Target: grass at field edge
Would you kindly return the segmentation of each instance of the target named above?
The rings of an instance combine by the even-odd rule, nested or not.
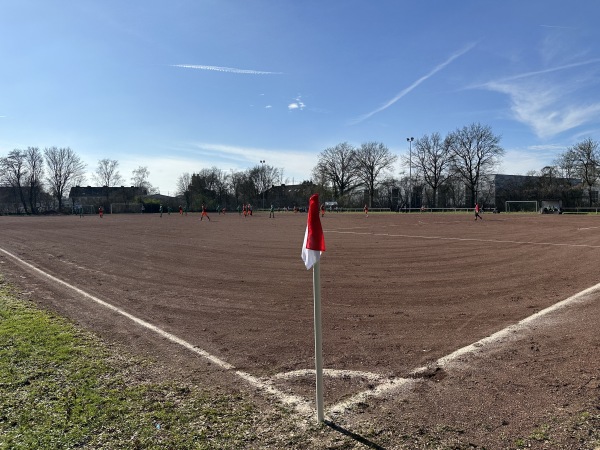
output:
[[[337,428],[300,424],[291,413],[275,403],[265,410],[260,408],[247,394],[199,387],[190,383],[153,381],[149,375],[156,363],[129,355],[121,349],[112,348],[91,333],[78,328],[65,319],[41,310],[17,295],[0,275],[0,450],[49,450],[74,448],[105,449],[281,449],[326,449],[382,448],[368,439],[384,444],[394,442],[390,448],[457,449],[484,449],[472,443],[458,443],[453,433],[445,433],[443,425],[425,431],[420,424],[408,425],[415,433],[398,435],[398,430],[385,423],[355,423],[353,428],[358,433],[332,431]],[[560,430],[569,434],[585,448],[600,450],[598,427],[600,416],[596,411],[582,413],[574,419],[541,426],[525,438],[513,437],[511,448],[537,448],[553,442],[553,432]]]
[[[239,393],[209,392],[191,384],[165,382],[155,383],[144,375],[153,363],[129,356],[111,349],[92,334],[79,329],[64,319],[40,310],[18,297],[0,275],[0,449],[22,450],[27,449],[91,448],[96,449],[172,449],[257,448],[263,446],[256,441],[266,418],[279,424],[290,443],[294,441],[293,421],[286,419],[286,412],[280,409],[265,414],[257,409],[250,399]]]

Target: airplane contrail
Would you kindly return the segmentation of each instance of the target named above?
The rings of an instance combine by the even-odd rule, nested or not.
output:
[[[277,72],[263,71],[243,69],[226,67],[203,65],[195,65],[177,64],[171,66],[174,67],[187,68],[199,70],[206,70],[222,72],[241,74],[269,75],[279,75],[283,72]]]
[[[375,114],[384,110],[391,106],[422,83],[444,68],[456,59],[471,50],[475,45],[474,43],[469,45],[460,51],[452,55],[445,61],[437,66],[431,71],[414,82],[382,106],[354,120],[351,124],[357,124],[369,118]]]

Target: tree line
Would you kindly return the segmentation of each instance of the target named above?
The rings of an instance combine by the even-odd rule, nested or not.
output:
[[[15,149],[9,152],[7,156],[0,157],[0,187],[10,187],[25,214],[39,214],[41,205],[46,205],[46,209],[53,209],[55,205],[59,211],[63,211],[64,202],[72,186],[84,185],[86,165],[77,153],[68,147],[47,147],[43,151],[36,147],[29,147],[25,149]],[[111,187],[122,183],[123,179],[118,170],[118,160],[101,159],[92,178],[101,186]],[[140,167],[132,172],[132,186],[143,188],[147,191],[153,189],[148,180],[149,174],[147,167]]]
[[[332,200],[345,207],[358,207],[365,203],[372,207],[401,208],[425,206],[430,207],[470,207],[482,197],[488,179],[498,167],[505,153],[500,145],[501,137],[493,133],[491,127],[476,122],[442,136],[436,132],[417,138],[407,137],[408,153],[400,156],[401,165],[406,169],[396,177],[393,172],[398,158],[382,142],[367,142],[357,146],[343,142],[320,152],[311,179],[294,186],[283,185],[283,169],[274,167],[263,161],[245,170],[228,172],[217,167],[206,168],[194,173],[184,173],[176,180],[177,195],[189,210],[197,210],[203,203],[211,208],[224,207],[231,209],[249,202],[259,207],[303,206],[314,191],[319,192],[324,200]],[[11,187],[25,213],[38,214],[40,204],[53,201],[60,211],[71,186],[84,185],[86,165],[71,148],[48,147],[43,150],[29,146],[26,150],[16,149],[0,159],[0,186]],[[588,138],[569,147],[551,165],[527,174],[539,180],[535,185],[514,189],[522,198],[565,195],[565,190],[575,188],[563,180],[576,178],[582,181],[576,189],[585,189],[589,206],[598,202],[597,184],[600,177],[600,154],[598,142]],[[94,182],[103,187],[114,187],[124,184],[124,179],[118,171],[118,160],[100,159],[93,175]],[[132,172],[131,185],[149,193],[159,192],[150,184],[148,167],[140,167]]]
[[[580,203],[588,203],[589,207],[598,204],[598,184],[600,180],[600,146],[598,142],[590,138],[586,138],[581,141],[568,148],[555,159],[553,165],[547,166],[538,171],[531,171],[527,175],[536,176],[545,181],[544,185],[551,189],[557,185],[561,186],[561,180],[576,179],[580,180],[580,184],[574,188],[577,190],[583,190],[587,195],[587,201]]]
[[[326,196],[333,198],[346,205],[368,200],[369,205],[390,208],[431,207],[471,207],[477,202],[491,200],[493,186],[491,179],[505,155],[504,149],[500,146],[501,136],[494,134],[491,127],[476,122],[449,133],[444,137],[438,132],[427,134],[417,139],[408,137],[409,153],[401,156],[401,164],[409,170],[396,179],[391,172],[395,158],[382,143],[368,143],[355,147],[345,142],[324,150],[319,155],[313,177],[323,189]],[[552,165],[527,173],[529,179],[509,187],[505,186],[502,195],[508,200],[527,200],[560,199],[566,204],[576,206],[600,204],[598,196],[598,184],[600,180],[600,154],[598,142],[588,138],[569,147],[556,158]]]
[[[371,207],[398,208],[423,204],[422,192],[431,192],[430,198],[426,200],[429,206],[438,206],[438,191],[454,184],[466,185],[471,197],[467,204],[474,204],[480,180],[491,173],[505,152],[499,145],[500,137],[493,134],[490,127],[479,124],[473,124],[455,131],[442,139],[437,132],[409,142],[414,148],[409,155],[402,157],[401,161],[405,167],[409,167],[410,176],[394,177],[393,170],[398,158],[382,142],[366,142],[357,147],[345,142],[326,149],[320,153],[310,181],[306,181],[282,194],[281,183],[284,171],[262,163],[246,170],[228,173],[216,167],[202,170],[194,174],[185,173],[178,179],[177,190],[191,209],[197,209],[199,204],[214,205],[236,205],[252,202],[260,206],[265,202],[279,207],[305,204],[311,193],[319,192],[322,199],[335,202],[342,207],[362,207],[364,203]],[[457,187],[453,204],[465,204],[464,198],[460,198]]]
[[[331,187],[333,197],[345,203],[352,202],[353,194],[358,190],[368,193],[368,206],[396,207],[400,208],[420,206],[426,203],[430,207],[441,207],[440,190],[457,191],[457,185],[465,186],[468,194],[468,200],[460,193],[455,193],[451,200],[455,207],[463,203],[473,205],[477,200],[478,188],[482,179],[491,174],[500,162],[504,152],[500,144],[500,136],[495,135],[489,126],[474,123],[450,133],[444,138],[436,132],[417,139],[413,137],[407,138],[410,153],[401,157],[402,165],[409,168],[409,174],[396,178],[390,173],[397,158],[381,143],[366,143],[357,148],[345,142],[321,152],[317,165],[314,169],[314,175],[322,185]]]

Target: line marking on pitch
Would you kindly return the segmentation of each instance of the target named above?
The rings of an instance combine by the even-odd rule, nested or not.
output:
[[[483,239],[473,238],[458,238],[454,237],[432,236],[384,233],[364,232],[341,231],[331,230],[325,230],[325,233],[350,234],[361,235],[383,236],[388,237],[399,237],[413,239],[436,240],[481,242],[490,243],[508,244],[531,245],[546,246],[569,247],[600,248],[600,245],[580,244],[559,243],[545,242],[518,241],[510,240]]]
[[[324,374],[331,378],[361,378],[370,381],[380,381],[386,377],[382,375],[370,372],[349,370],[331,369],[324,369]],[[270,379],[284,380],[307,376],[316,375],[316,369],[301,369],[299,370],[279,373],[270,377]]]
[[[530,329],[528,326],[532,323],[553,312],[565,308],[573,304],[586,301],[588,297],[600,290],[600,283],[599,283],[525,318],[520,321],[476,342],[461,348],[435,361],[428,366],[418,368],[412,371],[410,375],[418,375],[437,367],[442,368],[457,362],[461,357],[479,352],[481,352],[483,348],[504,340],[508,341],[521,331]],[[390,393],[402,387],[406,387],[418,381],[420,381],[412,378],[397,378],[383,383],[374,389],[361,392],[351,397],[328,408],[328,414],[340,414],[371,397],[379,397]]]
[[[261,389],[275,397],[283,404],[293,407],[304,416],[313,413],[314,409],[307,400],[298,396],[287,394],[276,388],[267,380],[261,379],[241,370],[237,370],[234,366],[198,347],[156,326],[90,294],[50,274],[27,262],[15,255],[1,248],[0,251],[36,273],[45,277],[110,310],[127,318],[140,326],[156,333],[162,337],[191,351],[192,352],[208,360],[224,370],[231,371],[254,387]]]
[[[360,392],[349,398],[327,408],[327,414],[332,415],[340,414],[365,401],[369,398],[381,397],[404,388],[409,389],[415,384],[424,381],[417,376],[433,367],[445,367],[457,362],[461,357],[479,352],[485,347],[503,340],[508,340],[524,329],[528,329],[528,325],[548,314],[576,303],[585,301],[587,296],[600,290],[600,283],[593,286],[571,296],[524,319],[474,343],[466,346],[438,359],[429,366],[417,368],[410,373],[418,377],[411,378],[388,378],[382,380],[382,376],[373,373],[343,370],[324,370],[327,375],[335,377],[361,377],[380,384],[369,390]],[[283,404],[294,408],[298,413],[306,418],[310,415],[314,415],[315,409],[308,400],[298,396],[287,394],[276,388],[271,380],[285,379],[312,374],[315,370],[303,370],[286,373],[278,374],[270,379],[262,379],[240,370],[225,361],[158,327],[88,293],[36,267],[0,247],[0,251],[35,272],[124,317],[174,343],[179,345],[208,360],[224,370],[230,371],[253,386],[273,396]]]

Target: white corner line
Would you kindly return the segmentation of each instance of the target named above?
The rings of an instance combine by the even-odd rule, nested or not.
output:
[[[380,381],[386,377],[382,375],[371,372],[335,369],[324,369],[323,371],[325,375],[331,378],[361,378],[370,381]],[[269,377],[272,380],[286,380],[301,377],[316,375],[316,369],[301,369],[299,370],[279,373]]]
[[[575,303],[583,301],[585,297],[599,290],[600,290],[600,283],[586,289],[535,313],[523,319],[515,324],[509,326],[493,334],[474,343],[457,350],[450,354],[439,359],[434,363],[439,367],[443,367],[466,354],[475,353],[483,347],[497,342],[514,334],[521,330],[526,329],[528,325],[545,316],[551,313]],[[418,372],[420,368],[415,371]]]
[[[239,377],[254,387],[262,390],[270,394],[283,404],[292,407],[299,413],[304,416],[312,413],[314,409],[307,400],[297,396],[287,394],[276,388],[269,381],[258,378],[248,373],[238,370],[232,365],[223,360],[160,328],[88,293],[48,273],[25,261],[13,254],[1,248],[1,252],[12,258],[29,269],[49,279],[54,282],[74,291],[78,294],[108,309],[129,319],[142,327],[154,332],[164,338],[189,350],[225,370],[232,371]]]
[[[530,245],[535,246],[567,247],[584,248],[600,248],[600,245],[562,243],[548,242],[517,241],[511,240],[488,239],[470,238],[447,237],[439,236],[430,236],[386,233],[363,232],[327,230],[328,233],[346,234],[365,235],[391,237],[407,238],[412,239],[435,240],[449,241],[472,242],[478,242],[504,244]]]
[[[438,359],[429,366],[420,367],[412,371],[410,375],[417,375],[426,371],[433,367],[444,367],[449,365],[459,359],[460,357],[482,351],[483,347],[490,345],[515,334],[520,331],[528,328],[527,326],[544,316],[575,303],[585,301],[585,297],[600,290],[600,283],[595,285],[577,293],[526,318],[474,343],[461,348],[449,354]],[[410,378],[399,378],[391,380],[385,381],[374,389],[358,393],[351,397],[328,408],[329,414],[339,414],[349,409],[371,397],[380,397],[390,393],[413,382],[421,381],[421,380]]]
[[[254,387],[270,394],[283,404],[292,407],[304,418],[314,414],[315,410],[309,401],[299,396],[287,394],[276,388],[271,381],[256,377],[246,372],[238,370],[232,365],[217,357],[166,331],[88,293],[36,267],[0,247],[0,251],[35,272],[55,282],[104,307],[129,319],[135,323],[171,341],[210,361],[222,369],[232,371],[239,377]],[[463,356],[481,351],[483,347],[499,341],[527,327],[531,323],[548,314],[577,302],[584,301],[586,296],[600,290],[600,283],[594,285],[497,332],[474,343],[459,349],[435,361],[432,366],[442,367],[446,366]],[[414,384],[423,381],[417,378],[388,378],[372,389],[360,392],[351,397],[328,408],[327,412],[331,415],[340,414],[371,397],[381,397],[404,387],[408,388]],[[378,375],[363,372],[336,370],[327,370],[331,376],[360,376],[375,381]],[[273,379],[277,379],[314,373],[313,369],[303,371],[296,371],[288,375],[284,374],[277,374]],[[412,371],[413,375],[419,374],[429,367],[421,367]]]

